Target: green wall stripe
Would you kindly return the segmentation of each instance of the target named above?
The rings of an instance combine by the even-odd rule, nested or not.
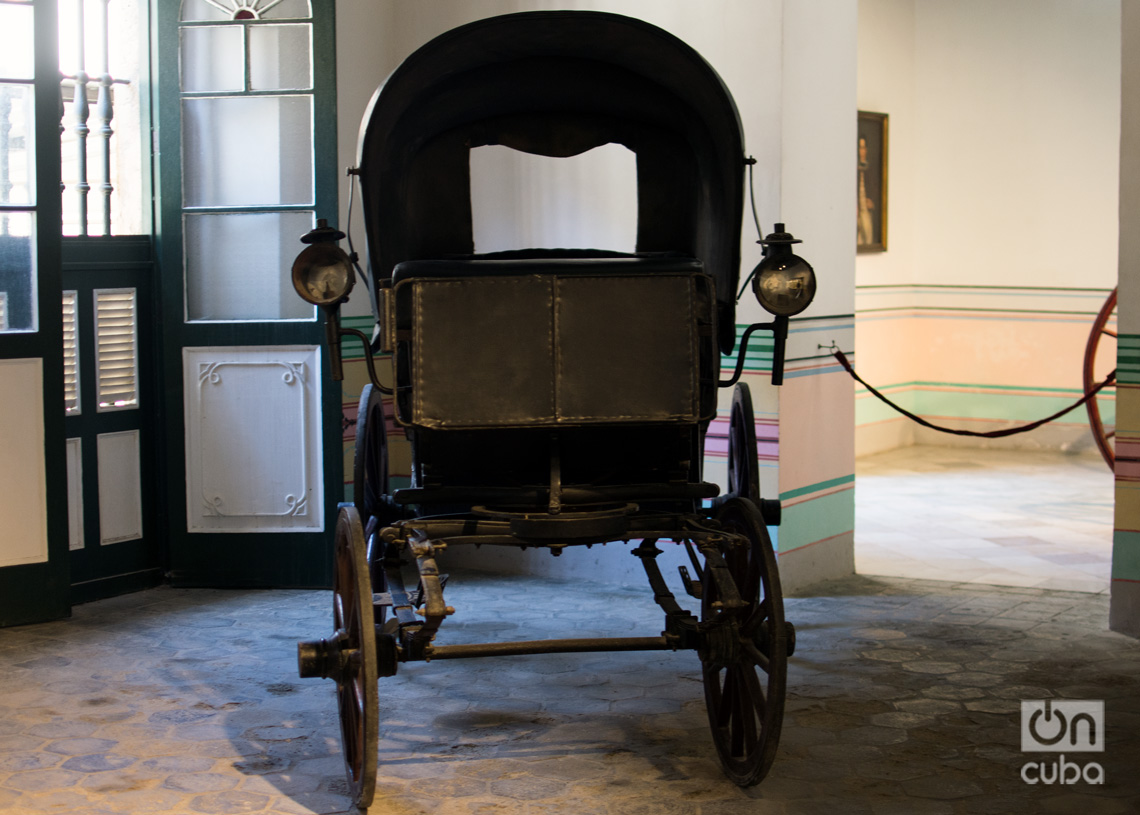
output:
[[[854,490],[845,490],[784,508],[782,514],[782,522],[775,540],[777,552],[786,553],[815,542],[850,532],[854,529]]]
[[[341,318],[342,327],[357,329],[367,336],[371,336],[374,322],[370,315]],[[364,355],[362,343],[354,337],[347,337],[342,340],[342,358],[348,360],[364,359]]]
[[[1124,384],[1133,385],[1140,384],[1140,335],[1120,335],[1117,340],[1118,376],[1118,381]]]
[[[963,319],[963,315],[977,314],[982,315],[1006,315],[1010,314],[1043,315],[1059,317],[1079,317],[1083,319],[1097,315],[1097,311],[1094,307],[1086,311],[1043,309],[1005,308],[917,305],[863,308],[856,311],[860,315],[877,314],[901,312],[921,314],[925,318],[938,318],[943,315],[948,318]]]
[[[1016,386],[962,383],[916,380],[905,382],[893,383],[881,385],[873,383],[878,390],[882,391],[898,388],[957,388],[988,391],[1000,393],[1012,393],[1023,392],[1031,394],[1053,393],[1078,397],[1083,393],[1081,389],[1073,388]],[[865,388],[857,386],[856,393],[869,393]]]
[[[755,332],[750,338],[743,369],[752,372],[767,372],[771,370],[774,347],[774,340],[769,332]],[[749,324],[736,324],[736,344],[732,355],[721,355],[721,369],[735,369],[741,339]]]
[[[1140,532],[1120,530],[1116,530],[1114,534],[1111,575],[1113,579],[1140,580]]]
[[[853,483],[855,479],[855,475],[852,474],[827,480],[818,483],[780,493],[780,501],[786,501],[816,492],[821,492],[844,484]]]
[[[1117,339],[1118,381],[1124,384],[1135,385],[1140,383],[1140,335],[1120,334]]]
[[[1077,293],[1096,293],[1106,298],[1112,289],[1100,288],[1021,286],[999,286],[955,284],[874,284],[856,286],[857,291],[892,289],[902,291],[941,290],[976,291],[987,293],[999,293],[1006,292],[1018,294],[1028,292],[1045,292],[1062,294]]]

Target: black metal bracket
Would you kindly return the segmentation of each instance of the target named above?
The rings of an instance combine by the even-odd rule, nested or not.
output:
[[[776,316],[772,322],[752,324],[746,329],[741,338],[734,374],[730,379],[717,381],[718,386],[722,388],[734,386],[742,375],[748,344],[752,334],[759,330],[772,330],[774,338],[773,360],[771,374],[771,383],[775,386],[782,385],[784,374],[784,367],[786,351],[786,341],[788,334],[789,318],[785,316]]]

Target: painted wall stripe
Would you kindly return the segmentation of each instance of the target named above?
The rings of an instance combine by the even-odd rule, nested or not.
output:
[[[795,550],[819,541],[852,532],[854,528],[854,490],[848,489],[787,507],[784,511],[778,538],[778,550],[781,554]]]
[[[1116,530],[1114,534],[1112,562],[1112,580],[1140,580],[1140,531]]]
[[[807,486],[786,491],[780,494],[780,500],[784,501],[819,492],[848,484],[854,484],[855,478],[854,474],[844,476],[823,481]]]

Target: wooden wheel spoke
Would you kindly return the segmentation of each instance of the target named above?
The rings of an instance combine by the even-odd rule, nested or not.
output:
[[[751,642],[745,642],[743,646],[745,653],[752,659],[752,664],[767,674],[771,672],[771,664],[767,655],[762,652]]]
[[[749,726],[751,718],[751,714],[741,678],[739,666],[734,666],[727,671],[733,678],[733,696],[731,709],[732,713],[730,724],[731,754],[735,757],[742,757],[747,755],[749,742]],[[756,740],[753,726],[752,731],[752,742]]]
[[[744,758],[753,753],[758,740],[756,711],[747,674],[752,672],[743,666],[737,666],[734,670],[739,676],[737,683],[736,727],[734,737],[735,755]]]

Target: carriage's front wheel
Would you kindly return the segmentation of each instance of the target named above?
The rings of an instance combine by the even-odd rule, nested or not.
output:
[[[340,507],[335,534],[334,627],[339,647],[340,670],[335,675],[344,761],[351,796],[358,807],[364,810],[371,802],[374,794],[378,757],[378,720],[379,716],[377,650],[371,586],[363,528],[356,508],[347,504]]]
[[[701,650],[706,705],[715,746],[725,774],[739,786],[752,786],[763,779],[774,761],[782,723],[786,684],[787,657],[791,649],[792,630],[784,621],[782,596],[773,548],[758,507],[748,499],[731,499],[724,504],[717,516],[725,532],[744,539],[740,545],[725,544],[719,549],[745,606],[737,609],[724,609],[720,590],[709,567],[705,569],[702,596],[702,627],[706,632],[706,645]]]
[[[727,493],[732,496],[750,499],[759,506],[760,499],[758,450],[753,406],[749,386],[745,383],[737,383],[734,389],[730,417],[728,452],[728,486]]]

